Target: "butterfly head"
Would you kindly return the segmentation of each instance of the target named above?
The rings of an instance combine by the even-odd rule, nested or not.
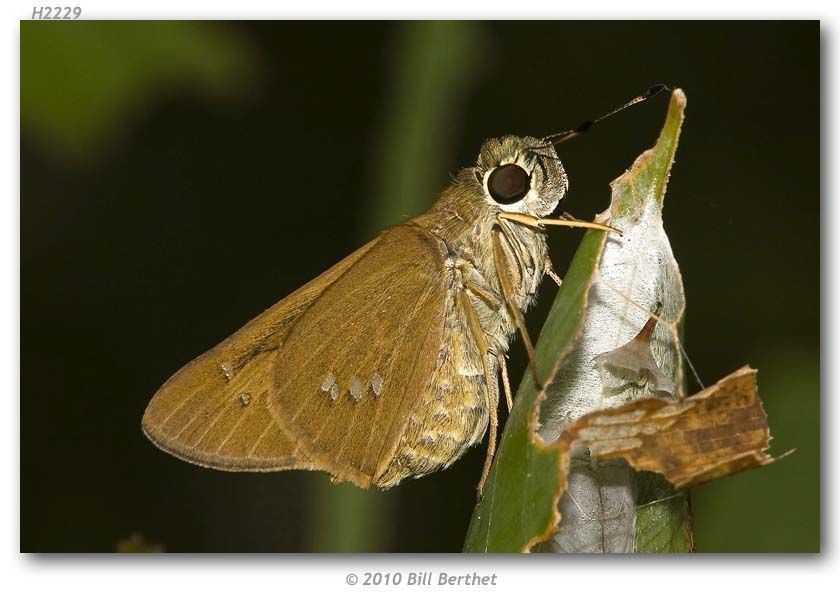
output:
[[[472,168],[475,181],[481,188],[480,196],[489,206],[498,211],[522,213],[538,217],[550,215],[558,208],[568,189],[568,178],[553,146],[540,139],[529,137],[506,136],[487,140],[482,146],[476,165]]]

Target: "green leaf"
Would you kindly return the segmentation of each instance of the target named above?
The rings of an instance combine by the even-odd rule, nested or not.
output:
[[[542,392],[536,390],[529,372],[522,380],[482,497],[474,512],[465,544],[467,552],[523,552],[555,535],[560,521],[561,455],[550,442],[564,425],[593,410],[620,405],[646,392],[644,386],[630,394],[613,397],[603,394],[601,378],[592,357],[620,347],[637,334],[657,302],[663,305],[662,320],[655,330],[650,349],[662,369],[681,388],[684,375],[676,337],[685,308],[680,275],[662,226],[661,213],[667,181],[675,153],[686,99],[679,89],[672,96],[666,121],[655,147],[640,156],[629,171],[613,183],[612,203],[606,216],[624,232],[620,238],[597,231],[589,231],[578,248],[537,343],[537,361],[548,384]],[[691,547],[685,511],[675,508],[677,504],[662,500],[644,507],[635,523],[643,529],[636,546],[641,551],[677,551]],[[632,529],[634,515],[627,515]]]
[[[693,539],[687,492],[676,493],[673,488],[662,476],[650,473],[637,473],[637,484],[639,488],[638,507],[636,511],[635,542],[635,552],[640,553],[681,553],[693,551]]]
[[[521,383],[482,497],[474,512],[464,549],[468,552],[521,552],[535,539],[547,537],[554,527],[559,479],[559,457],[557,451],[535,439],[532,433],[538,395],[529,371]],[[603,232],[591,231],[584,236],[541,334],[537,349],[538,365],[549,364],[569,351],[580,333],[585,312],[587,296],[603,247],[605,236]]]

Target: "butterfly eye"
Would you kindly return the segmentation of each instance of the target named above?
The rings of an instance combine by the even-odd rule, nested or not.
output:
[[[509,204],[517,201],[521,199],[528,193],[530,186],[530,175],[521,167],[515,164],[507,164],[496,168],[491,173],[488,179],[488,190],[492,198],[497,202],[503,204]]]

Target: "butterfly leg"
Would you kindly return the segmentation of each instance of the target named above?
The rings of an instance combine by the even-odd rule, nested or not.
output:
[[[562,280],[556,272],[554,271],[553,264],[549,256],[546,256],[546,259],[544,267],[545,273],[548,274],[557,285],[559,288],[562,284]]]
[[[481,300],[494,311],[499,310],[504,304],[504,299],[498,296],[490,289],[468,281],[464,283],[464,289],[473,296]]]
[[[499,310],[504,304],[504,299],[496,296],[492,291],[469,282],[465,282],[464,286],[465,291],[482,300],[494,310]],[[513,397],[510,386],[509,376],[504,353],[496,352],[496,354],[502,378],[508,411],[512,410]]]
[[[498,428],[498,389],[494,373],[491,368],[489,354],[485,354],[483,358],[486,382],[489,420],[488,435],[488,448],[480,480],[478,486],[478,498],[482,497],[484,485],[488,477],[495,453],[497,444]]]
[[[480,320],[466,292],[462,290],[459,296],[461,307],[472,335],[482,359],[487,395],[489,423],[488,447],[480,481],[478,485],[478,495],[480,499],[494,457],[497,443],[498,427],[498,387],[496,381],[496,374],[491,363],[491,355],[484,332],[481,327]]]
[[[538,372],[535,350],[525,324],[524,318],[514,299],[513,286],[510,280],[510,273],[505,258],[502,246],[501,233],[500,229],[494,229],[492,235],[493,257],[502,292],[509,310],[519,331],[526,349],[535,384],[539,390],[544,387]]]
[[[512,409],[513,403],[513,397],[511,391],[508,370],[507,371],[506,359],[503,353],[498,353],[497,357],[500,369],[506,400],[508,411],[509,414]]]

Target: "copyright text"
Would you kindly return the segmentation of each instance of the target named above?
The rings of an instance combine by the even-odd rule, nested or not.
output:
[[[377,586],[449,586],[453,587],[466,586],[497,586],[497,573],[484,574],[476,572],[460,573],[424,571],[419,572],[375,572],[351,573],[347,574],[345,580],[348,585]]]

